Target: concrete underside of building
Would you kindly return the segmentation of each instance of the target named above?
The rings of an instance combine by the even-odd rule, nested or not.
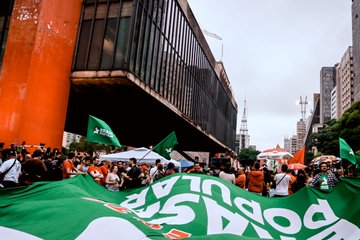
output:
[[[89,114],[95,116],[102,116],[102,118],[112,129],[118,138],[121,144],[126,145],[139,147],[144,146],[154,146],[158,143],[174,130],[180,144],[176,147],[183,150],[192,151],[221,152],[229,150],[214,138],[197,127],[190,119],[186,119],[181,113],[158,94],[130,73],[123,71],[103,71],[101,72],[76,72],[72,74],[72,81],[66,120],[65,131],[85,135],[87,130],[87,123]]]

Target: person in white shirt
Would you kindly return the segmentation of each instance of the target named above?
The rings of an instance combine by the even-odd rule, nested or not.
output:
[[[162,161],[160,159],[156,159],[155,164],[156,165],[152,167],[149,172],[148,177],[151,180],[147,182],[152,183],[154,182],[154,178],[156,171],[157,173],[157,168],[158,164]]]
[[[276,188],[274,197],[283,197],[288,196],[288,191],[290,179],[290,175],[286,174],[288,167],[287,165],[283,165],[282,164],[281,169],[282,172],[275,175],[274,179],[275,185],[276,183]]]
[[[21,173],[21,163],[16,159],[17,155],[16,150],[6,149],[3,152],[4,158],[9,160],[4,161],[0,168],[0,173],[4,173],[7,172],[2,180],[0,184],[0,188],[6,188],[15,187],[19,185],[19,177]]]
[[[120,179],[118,175],[117,174],[118,170],[118,166],[117,165],[113,165],[110,169],[110,173],[107,176],[105,182],[105,186],[108,190],[113,191],[119,191],[119,185]]]
[[[228,165],[226,165],[224,170],[220,171],[219,175],[219,179],[220,178],[232,184],[235,184],[235,174],[230,172],[230,166]]]

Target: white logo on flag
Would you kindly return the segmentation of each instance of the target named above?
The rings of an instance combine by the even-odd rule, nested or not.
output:
[[[99,130],[96,126],[95,129],[93,133],[95,134],[99,134]]]
[[[349,149],[349,154],[354,155],[354,153],[352,149]]]

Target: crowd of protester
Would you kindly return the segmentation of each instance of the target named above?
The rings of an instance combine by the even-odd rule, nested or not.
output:
[[[71,152],[66,155],[64,155],[57,150],[51,151],[51,149],[37,149],[31,154],[26,151],[18,151],[13,148],[0,150],[0,187],[5,188],[30,185],[39,181],[56,181],[73,177],[80,174],[87,174],[91,176],[95,182],[111,191],[117,191],[142,187],[157,181],[166,176],[179,172],[171,162],[165,166],[158,159],[153,166],[139,162],[134,158],[130,158],[128,162],[112,162],[108,160],[100,161],[98,156],[92,156],[84,152]],[[260,166],[260,162],[255,162],[251,168],[240,167],[236,169],[227,164],[223,165],[218,165],[208,169],[204,163],[195,162],[193,167],[182,171],[191,174],[205,174],[218,177],[245,190],[261,196],[280,197],[284,197],[292,194],[298,191],[305,186],[316,187],[322,189],[329,189],[335,186],[339,178],[345,176],[343,171],[338,171],[334,174],[330,169],[328,163],[324,162],[320,164],[318,169],[292,170],[288,169],[287,165],[282,165],[278,171],[269,170],[264,166]]]

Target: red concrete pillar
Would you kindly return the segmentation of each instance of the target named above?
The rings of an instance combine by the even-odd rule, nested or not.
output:
[[[62,137],[65,123],[70,84],[69,78],[81,9],[82,0],[53,0],[49,1],[31,0],[15,0],[5,52],[0,80],[0,141],[5,142],[7,148],[11,143],[21,144],[24,139],[27,143],[36,145],[41,142],[51,147],[61,147]]]

